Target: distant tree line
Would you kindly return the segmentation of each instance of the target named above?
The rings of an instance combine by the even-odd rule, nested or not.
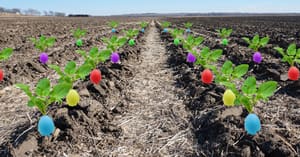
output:
[[[62,12],[47,11],[43,11],[43,13],[38,10],[34,9],[29,9],[23,10],[16,8],[11,9],[7,9],[3,7],[0,6],[0,13],[5,13],[20,14],[27,15],[40,16],[44,15],[42,16],[66,16],[66,14]]]

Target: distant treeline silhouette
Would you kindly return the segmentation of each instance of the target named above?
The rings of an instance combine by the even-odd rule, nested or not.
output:
[[[23,10],[16,8],[11,9],[7,9],[3,7],[0,6],[0,13],[4,13],[17,14],[27,15],[40,16],[66,16],[66,14],[62,12],[46,11],[40,12],[39,10],[33,9],[29,9]]]

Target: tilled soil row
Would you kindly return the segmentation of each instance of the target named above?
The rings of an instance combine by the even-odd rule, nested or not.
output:
[[[186,105],[191,111],[193,115],[191,121],[194,127],[199,146],[198,149],[200,153],[199,156],[284,156],[297,156],[300,149],[297,136],[298,125],[297,118],[297,108],[299,108],[298,99],[291,97],[286,98],[286,95],[277,93],[267,104],[257,104],[255,111],[261,118],[263,126],[262,130],[257,136],[250,136],[245,133],[244,128],[244,120],[247,114],[245,110],[240,107],[230,108],[226,108],[222,102],[222,96],[224,92],[224,89],[214,85],[204,85],[200,80],[200,73],[203,69],[200,67],[195,67],[185,61],[186,55],[182,47],[177,47],[172,44],[172,37],[168,34],[162,34],[161,38],[167,42],[167,48],[170,52],[169,64],[174,68],[174,77],[179,76],[177,86],[185,91],[182,95]],[[284,110],[280,112],[283,101],[288,103],[290,105],[284,105]],[[286,117],[285,111],[291,113],[290,119]],[[281,127],[276,126],[279,123],[284,123],[285,126]],[[287,131],[290,127],[294,129],[291,131]],[[159,25],[156,26],[162,30]],[[277,106],[273,108],[271,105]]]
[[[7,141],[1,144],[1,149],[0,156],[62,156],[66,155],[73,156],[98,156],[102,154],[101,150],[107,147],[110,147],[115,144],[122,131],[120,127],[116,126],[111,123],[115,116],[123,113],[127,106],[123,100],[126,99],[126,93],[123,89],[128,84],[128,80],[133,77],[134,71],[131,65],[138,61],[141,48],[144,42],[143,36],[141,33],[137,38],[135,47],[131,47],[127,45],[124,46],[119,50],[121,59],[121,64],[113,64],[109,62],[102,64],[98,66],[102,73],[102,81],[99,86],[91,84],[88,77],[73,88],[78,90],[81,97],[81,101],[77,107],[71,108],[64,104],[62,105],[53,104],[48,113],[54,119],[55,125],[57,128],[54,134],[51,138],[43,138],[39,136],[36,128],[37,121],[40,114],[30,115],[28,122],[24,125],[18,126],[13,130],[15,130]]]

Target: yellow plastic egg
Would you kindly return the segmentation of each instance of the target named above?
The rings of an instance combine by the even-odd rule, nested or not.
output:
[[[223,97],[223,102],[225,106],[234,106],[234,104],[236,97],[234,93],[232,92],[233,91],[228,89],[224,92]]]
[[[80,100],[80,97],[76,90],[72,89],[71,89],[67,95],[66,98],[67,104],[72,107],[76,106]]]

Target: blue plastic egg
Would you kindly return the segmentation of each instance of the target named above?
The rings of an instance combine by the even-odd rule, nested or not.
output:
[[[259,130],[260,132],[261,128],[261,123],[259,117],[255,114],[250,114],[246,117],[244,126],[246,131],[247,131],[248,134],[252,135],[256,135]]]
[[[168,31],[167,27],[166,29],[165,27],[163,30],[164,33],[167,33]]]
[[[46,115],[42,116],[39,120],[38,125],[38,131],[41,135],[42,136],[49,136],[54,132],[55,128],[55,126],[52,118]]]
[[[114,28],[110,31],[113,33],[117,32],[116,31],[116,29]]]
[[[186,33],[190,33],[192,31],[190,29],[186,29]]]

